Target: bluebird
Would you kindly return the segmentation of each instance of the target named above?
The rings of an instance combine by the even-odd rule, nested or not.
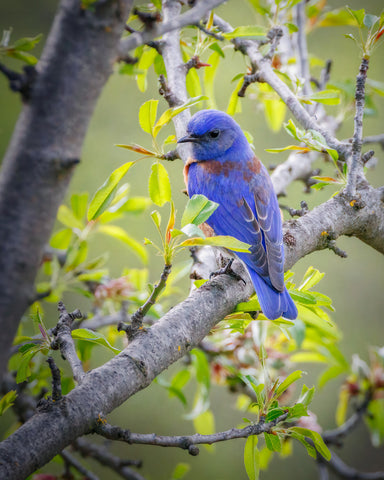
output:
[[[239,125],[226,113],[212,109],[200,111],[193,115],[187,127],[187,135],[179,139],[178,143],[191,142],[192,152],[184,168],[184,175],[189,196],[196,194],[202,194],[212,201],[217,202],[219,206],[206,222],[216,235],[229,235],[251,245],[249,252],[237,252],[237,256],[244,262],[250,275],[262,310],[266,317],[272,320],[282,316],[289,319],[296,319],[298,311],[284,284],[284,253],[281,216],[276,195],[267,170],[253,152]]]

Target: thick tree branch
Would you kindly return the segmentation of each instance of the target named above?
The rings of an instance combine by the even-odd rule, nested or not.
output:
[[[111,73],[117,49],[132,0],[109,0],[95,3],[92,9],[82,10],[79,0],[62,0],[41,58],[36,68],[37,75],[30,91],[28,103],[24,105],[3,163],[0,179],[0,269],[0,317],[3,322],[0,343],[0,377],[5,370],[10,347],[20,319],[33,295],[33,284],[42,256],[56,217],[57,209],[62,200],[76,164],[81,155],[81,150],[88,124],[101,91]]]
[[[198,454],[199,450],[195,445],[202,444],[212,444],[233,439],[244,438],[254,435],[259,435],[263,433],[270,433],[277,424],[284,421],[287,417],[289,413],[285,413],[274,420],[270,422],[266,423],[262,421],[256,424],[252,424],[240,429],[235,428],[209,435],[195,434],[187,436],[162,436],[154,434],[138,434],[107,424],[100,423],[96,430],[96,432],[111,440],[117,440],[132,444],[143,444],[167,447],[175,447],[184,449],[194,456]]]

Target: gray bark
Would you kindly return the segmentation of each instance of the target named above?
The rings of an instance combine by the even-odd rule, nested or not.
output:
[[[37,66],[37,79],[33,85],[29,101],[25,104],[16,126],[10,145],[4,159],[0,179],[0,318],[2,329],[0,340],[0,378],[5,371],[9,350],[20,320],[32,295],[33,284],[42,256],[44,246],[47,242],[55,220],[57,209],[62,201],[72,174],[74,166],[80,157],[82,145],[92,113],[102,89],[110,74],[117,54],[117,49],[132,0],[109,0],[97,3],[93,11],[81,9],[80,0],[62,0],[46,43],[42,57]]]

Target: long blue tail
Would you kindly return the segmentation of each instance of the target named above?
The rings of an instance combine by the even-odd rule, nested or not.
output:
[[[298,313],[297,309],[286,288],[282,293],[277,291],[266,283],[253,269],[247,268],[250,275],[262,310],[265,316],[271,320],[277,319],[282,316],[288,319],[294,319],[297,317]]]

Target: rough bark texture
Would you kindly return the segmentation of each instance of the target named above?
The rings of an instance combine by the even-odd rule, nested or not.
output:
[[[225,275],[203,286],[183,302],[175,307],[147,332],[140,335],[120,354],[104,365],[86,374],[81,384],[59,402],[48,404],[0,445],[0,477],[9,480],[23,479],[50,460],[78,437],[91,431],[99,415],[106,415],[138,391],[149,385],[155,377],[199,343],[208,333],[213,326],[233,310],[236,304],[247,299],[252,291],[252,287]]]
[[[41,260],[43,250],[53,226],[57,210],[63,198],[75,165],[81,154],[81,149],[92,113],[102,89],[112,70],[112,66],[117,54],[117,49],[132,0],[110,0],[97,3],[93,11],[81,9],[80,0],[62,0],[42,56],[37,67],[37,78],[32,87],[30,100],[24,105],[3,163],[0,179],[0,317],[2,325],[2,333],[0,343],[0,377],[5,370],[9,349],[18,326],[19,321],[27,306],[32,294],[33,283]]]

